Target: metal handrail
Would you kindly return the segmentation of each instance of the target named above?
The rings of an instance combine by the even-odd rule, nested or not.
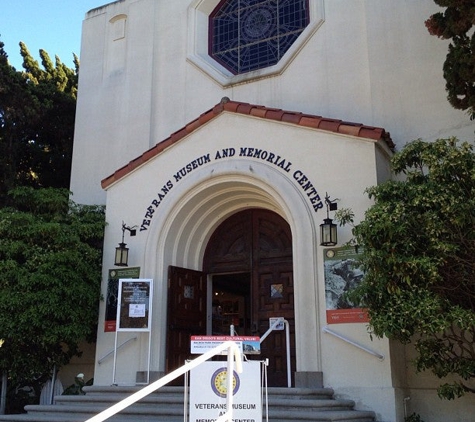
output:
[[[157,390],[165,385],[218,354],[227,349],[228,350],[227,373],[232,375],[235,363],[236,373],[242,373],[242,356],[238,345],[232,341],[228,341],[222,343],[211,350],[205,353],[147,386],[103,411],[84,422],[102,422],[104,421]],[[233,399],[233,394],[227,394],[226,407],[227,411],[216,420],[216,422],[231,422],[233,409],[232,407]],[[227,376],[227,392],[233,392],[233,376]]]
[[[279,324],[283,323],[285,327],[286,341],[286,350],[287,372],[287,384],[288,388],[291,388],[291,370],[290,347],[290,329],[289,322],[283,318],[276,318],[276,320],[271,324],[269,328],[260,339],[261,344],[269,335]]]
[[[385,359],[384,355],[381,354],[368,348],[353,341],[342,335],[331,330],[327,327],[326,326],[322,328],[322,332],[330,334],[349,344],[350,344],[376,357],[381,361]]]
[[[137,340],[137,336],[130,338],[118,346],[117,349],[118,350],[130,342],[133,341]],[[115,352],[112,349],[111,351],[98,360],[98,363],[99,365]]]

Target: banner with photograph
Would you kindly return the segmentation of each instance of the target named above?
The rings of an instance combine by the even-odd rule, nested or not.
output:
[[[325,249],[324,254],[325,292],[326,302],[326,315],[328,324],[343,323],[363,323],[368,322],[368,317],[365,310],[354,306],[346,297],[346,293],[358,285],[364,277],[364,272],[360,267],[358,261],[358,255],[354,247],[348,246]]]
[[[108,278],[107,291],[105,301],[105,315],[104,332],[115,332],[116,330],[117,302],[118,304],[118,289],[119,279],[124,278],[138,279],[140,276],[140,267],[131,267],[129,268],[121,268],[109,269],[108,274]]]

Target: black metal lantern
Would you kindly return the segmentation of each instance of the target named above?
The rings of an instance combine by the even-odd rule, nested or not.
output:
[[[118,266],[127,266],[128,264],[128,255],[129,249],[127,248],[125,243],[121,242],[117,248],[116,246],[115,259],[115,265]]]
[[[331,201],[327,193],[325,199],[327,214],[327,218],[325,218],[323,223],[320,226],[320,237],[321,241],[320,246],[335,246],[337,243],[337,225],[333,223],[333,220],[329,216],[329,212],[330,210],[334,211],[337,210],[337,204],[334,202],[337,200]]]
[[[337,243],[337,225],[333,223],[333,220],[329,218],[325,218],[323,223],[320,226],[321,246],[335,246]]]
[[[115,266],[128,266],[128,257],[129,249],[125,246],[127,246],[124,241],[125,230],[128,230],[131,236],[135,236],[136,234],[135,226],[131,228],[127,226],[122,221],[122,241],[116,249],[115,254]]]

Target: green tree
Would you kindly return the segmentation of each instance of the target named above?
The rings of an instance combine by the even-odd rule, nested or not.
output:
[[[475,390],[469,385],[475,376],[475,157],[472,145],[451,138],[428,143],[418,140],[406,145],[404,149],[393,157],[392,166],[395,173],[405,176],[403,181],[390,181],[368,189],[369,196],[375,201],[365,214],[364,220],[353,229],[356,243],[363,246],[362,261],[366,274],[362,283],[351,297],[369,310],[371,332],[379,337],[386,336],[404,343],[413,342],[417,353],[415,364],[419,371],[430,370],[440,378],[451,375],[457,378],[453,383],[441,385],[438,391],[440,396],[450,399]]]
[[[45,50],[40,50],[42,67],[33,58],[24,44],[20,42],[20,51],[23,58],[24,71],[18,71],[9,64],[3,43],[0,42],[0,147],[2,151],[0,158],[0,205],[4,204],[9,190],[16,186],[51,187],[68,188],[70,179],[77,87],[77,76],[80,63],[75,55],[75,69],[70,69],[57,58],[54,66]]]
[[[450,40],[449,49],[443,68],[449,102],[455,109],[467,110],[472,121],[475,117],[475,33],[473,29],[475,22],[475,6],[473,0],[433,0],[436,4],[444,8],[444,11],[433,14],[425,23],[430,33],[442,39]]]
[[[69,191],[65,189],[19,187],[10,192],[12,206],[0,208],[0,343],[0,374],[7,371],[12,387],[33,386],[38,394],[44,381],[50,377],[54,365],[58,368],[68,362],[72,356],[80,354],[78,346],[82,340],[94,340],[96,332],[100,294],[102,243],[105,222],[103,207],[89,206],[79,206],[69,199]]]
[[[19,139],[24,139],[26,136],[24,132],[29,120],[33,118],[35,114],[33,109],[30,105],[32,101],[28,91],[25,88],[25,82],[21,73],[16,71],[8,62],[8,57],[4,49],[4,44],[0,41],[0,145],[2,152],[0,155],[0,198],[4,197],[7,191],[13,188],[16,178],[16,173],[17,163],[19,159],[18,149]]]

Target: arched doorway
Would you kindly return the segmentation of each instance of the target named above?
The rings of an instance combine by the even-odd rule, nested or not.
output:
[[[263,335],[269,327],[269,317],[283,317],[290,323],[291,355],[291,373],[295,372],[295,340],[293,264],[292,257],[292,237],[289,225],[282,217],[271,211],[259,209],[251,209],[236,213],[221,224],[213,234],[206,249],[203,268],[206,273],[213,275],[213,298],[219,298],[220,293],[235,300],[227,300],[227,306],[221,309],[222,315],[231,314],[231,319],[225,319],[224,324],[234,322],[239,335]],[[285,334],[283,331],[274,331],[261,345],[261,358],[269,358],[268,378],[270,386],[287,386],[287,372]],[[220,327],[218,319],[218,327],[213,323],[213,330]]]
[[[269,327],[269,317],[284,317],[290,324],[291,373],[295,373],[295,333],[292,237],[290,226],[282,217],[272,211],[261,209],[248,209],[234,214],[219,225],[208,242],[203,262],[203,272],[193,271],[172,267],[169,272],[167,354],[167,371],[179,366],[189,349],[189,334],[211,334],[207,320],[207,310],[212,309],[206,302],[209,297],[213,298],[212,308],[215,315],[210,329],[216,334],[227,334],[231,323],[235,326],[239,335],[263,335]],[[261,345],[261,354],[258,359],[269,358],[268,378],[270,386],[287,386],[287,365],[285,331],[274,331]],[[212,291],[209,296],[206,291],[206,275],[210,275],[212,280]]]

